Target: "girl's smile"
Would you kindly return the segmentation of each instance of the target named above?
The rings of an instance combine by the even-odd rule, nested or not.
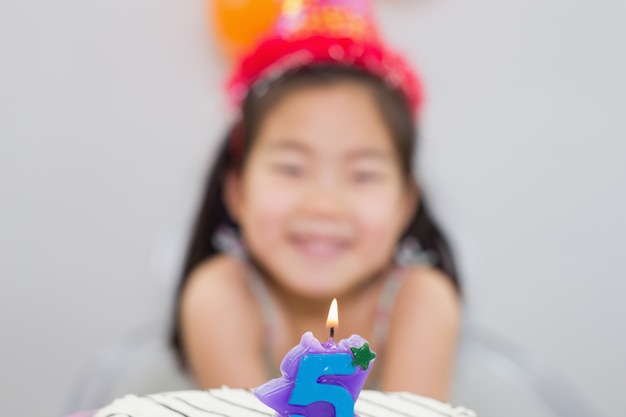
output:
[[[287,239],[292,244],[297,255],[311,258],[314,260],[330,260],[342,255],[345,251],[350,249],[354,239],[354,230],[346,224],[342,225],[325,221],[313,220],[300,220],[292,223],[289,228]]]
[[[332,236],[312,235],[304,235],[300,236],[290,236],[289,241],[299,253],[303,256],[321,260],[327,260],[335,258],[341,255],[349,248],[350,242],[344,239]]]

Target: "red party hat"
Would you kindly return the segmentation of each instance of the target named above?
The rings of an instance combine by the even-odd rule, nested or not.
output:
[[[321,64],[332,64],[355,67],[378,76],[391,86],[402,91],[414,112],[418,112],[422,99],[422,89],[417,75],[403,57],[385,44],[380,37],[374,21],[370,2],[366,0],[281,0],[281,12],[272,30],[250,51],[239,61],[228,83],[228,92],[234,102],[241,103],[250,90],[258,81],[276,78],[285,72],[300,67]]]

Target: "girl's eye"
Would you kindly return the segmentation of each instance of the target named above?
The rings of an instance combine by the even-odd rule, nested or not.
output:
[[[353,173],[352,177],[353,181],[359,184],[363,184],[376,182],[382,179],[382,175],[378,172],[372,171],[358,171]]]
[[[279,174],[294,178],[297,178],[303,175],[304,169],[300,165],[284,163],[278,163],[274,165],[276,170]]]

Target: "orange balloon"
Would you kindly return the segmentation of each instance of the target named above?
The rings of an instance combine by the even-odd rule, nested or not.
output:
[[[212,0],[212,22],[218,41],[227,54],[232,56],[240,54],[253,46],[258,39],[273,26],[279,13],[281,0]]]

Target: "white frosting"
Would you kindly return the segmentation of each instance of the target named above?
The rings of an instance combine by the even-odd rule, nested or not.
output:
[[[259,401],[250,390],[224,388],[205,391],[184,391],[164,393],[142,396],[130,395],[117,400],[97,413],[94,417],[256,417],[270,417],[274,416],[274,411]],[[475,413],[462,407],[454,407],[436,400],[407,393],[388,393],[366,390],[361,392],[355,407],[355,413],[362,417],[476,417]]]

